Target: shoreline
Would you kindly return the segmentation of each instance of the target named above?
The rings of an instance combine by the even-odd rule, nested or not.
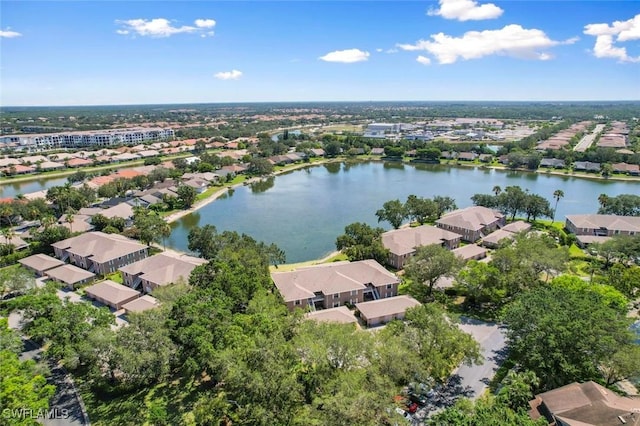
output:
[[[258,177],[252,177],[242,182],[227,186],[224,186],[206,198],[197,202],[191,207],[189,209],[177,211],[164,217],[164,220],[168,223],[172,223],[190,214],[195,212],[216,200],[231,189],[235,189],[248,184],[259,181],[264,178],[275,176],[308,167],[325,164],[330,162],[334,159],[322,159],[322,160],[310,163],[301,163],[287,168],[286,165],[283,169],[275,171],[269,175]]]

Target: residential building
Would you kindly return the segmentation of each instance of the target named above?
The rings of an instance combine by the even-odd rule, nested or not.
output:
[[[359,313],[362,319],[368,327],[372,327],[385,324],[394,320],[402,320],[405,316],[406,310],[413,307],[421,305],[418,301],[407,295],[401,295],[395,297],[359,303],[356,304],[356,309]]]
[[[451,250],[454,254],[464,261],[473,260],[479,260],[487,257],[487,249],[486,249],[475,244],[470,244]]]
[[[61,260],[78,266],[90,272],[105,275],[113,272],[122,267],[147,257],[147,246],[125,237],[115,234],[107,234],[95,231],[86,233],[52,244],[56,257]]]
[[[520,232],[524,232],[528,231],[531,227],[531,225],[523,221],[515,221],[493,232],[482,239],[482,245],[489,248],[497,248],[501,243],[503,241],[507,239],[512,240],[515,238],[516,234]]]
[[[354,262],[339,262],[302,268],[288,272],[272,272],[271,276],[276,286],[280,292],[287,306],[291,310],[298,308],[316,310],[342,306],[346,304],[352,305],[366,301],[392,297],[397,295],[399,280],[396,276],[388,271],[374,260],[365,260]]]
[[[123,310],[124,309],[126,314],[143,312],[144,311],[158,307],[160,305],[159,301],[155,298],[149,295],[144,295],[121,306]]]
[[[21,265],[30,270],[34,272],[37,276],[41,277],[45,275],[46,271],[64,265],[65,263],[58,259],[42,254],[36,254],[19,260],[18,261]]]
[[[342,323],[342,324],[357,323],[357,319],[354,314],[350,309],[345,306],[341,306],[339,307],[310,312],[305,315],[306,319],[311,319],[319,322]]]
[[[174,135],[174,131],[169,128],[132,128],[128,129],[116,129],[93,131],[63,132],[59,133],[35,134],[23,134],[0,136],[0,143],[8,144],[12,143],[16,144],[16,149],[33,152],[64,148],[70,148],[92,146],[102,146],[129,145],[151,141],[156,141],[164,139],[173,139]]]
[[[535,399],[529,402],[531,409],[528,414],[534,419],[544,417],[551,425],[564,426],[612,426],[617,425],[640,426],[640,397],[624,397],[592,381],[583,383],[572,383],[550,391],[536,395]]]
[[[566,226],[567,230],[576,235],[614,236],[615,235],[635,235],[640,234],[640,217],[611,215],[591,214],[585,214],[581,215],[566,215]]]
[[[449,231],[454,232],[461,235],[461,239],[468,242],[474,242],[482,238],[505,224],[505,218],[503,214],[495,210],[479,206],[474,206],[463,209],[456,210],[445,215],[436,221],[437,227]]]
[[[116,310],[121,309],[123,305],[136,299],[140,296],[140,292],[118,283],[110,280],[106,280],[90,286],[84,289],[86,296],[99,302],[109,306]]]
[[[45,271],[44,274],[51,279],[64,283],[68,287],[73,289],[77,286],[88,282],[94,278],[96,274],[93,273],[73,265],[65,264],[64,265]]]
[[[388,264],[397,269],[402,269],[405,263],[415,252],[418,247],[438,244],[448,249],[454,249],[459,245],[461,237],[459,234],[435,227],[427,225],[424,225],[412,228],[406,228],[394,230],[383,233],[381,237],[383,246],[389,250],[389,257]]]
[[[140,289],[145,293],[149,293],[158,287],[163,286],[181,281],[188,282],[191,272],[196,267],[208,262],[204,259],[185,255],[173,254],[169,252],[164,252],[144,259],[120,268],[124,284],[134,289]]]

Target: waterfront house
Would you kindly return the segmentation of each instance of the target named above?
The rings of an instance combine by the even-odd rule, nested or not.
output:
[[[119,268],[147,257],[147,246],[120,235],[114,234],[107,234],[95,231],[86,233],[67,239],[52,244],[56,257],[61,260],[78,266],[90,272],[105,275],[114,272]]]
[[[156,288],[181,281],[188,282],[191,273],[197,266],[207,263],[205,259],[190,256],[186,255],[174,254],[170,252],[165,252],[143,259],[126,266],[120,268],[124,284],[134,289],[140,288],[144,293],[150,293]]]
[[[397,295],[399,279],[375,261],[370,259],[356,262],[339,262],[300,268],[296,270],[287,272],[272,272],[271,277],[290,311],[297,308],[316,310],[341,306],[348,304],[352,305],[366,301],[392,297]]]
[[[515,238],[516,234],[520,232],[524,232],[528,231],[531,227],[531,225],[523,221],[515,221],[495,231],[483,238],[482,245],[489,248],[497,248],[503,241],[507,239],[511,240]]]
[[[456,210],[445,215],[436,221],[437,227],[449,231],[456,233],[461,235],[461,239],[468,242],[474,242],[489,234],[505,224],[505,219],[503,214],[495,210],[479,206],[474,206],[463,209]]]
[[[383,246],[389,250],[389,255],[388,264],[397,269],[402,269],[405,263],[415,252],[418,247],[437,244],[448,249],[454,249],[459,245],[461,237],[459,234],[435,227],[427,225],[423,225],[418,227],[393,230],[383,233],[381,237]]]
[[[401,295],[399,296],[360,303],[355,305],[360,316],[368,327],[372,327],[382,325],[395,320],[400,320],[404,319],[407,309],[419,306],[420,302],[407,295]]]
[[[576,171],[597,172],[599,172],[601,168],[601,164],[599,163],[595,163],[587,161],[578,161],[574,163],[573,169]]]
[[[611,215],[589,214],[582,215],[566,215],[566,230],[576,235],[580,245],[584,246],[594,242],[603,242],[609,237],[617,235],[640,235],[640,217]]]
[[[561,169],[565,167],[565,161],[560,159],[552,158],[542,158],[540,162],[540,167],[545,167],[550,168]]]

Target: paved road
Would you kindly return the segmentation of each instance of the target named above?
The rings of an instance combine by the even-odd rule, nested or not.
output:
[[[418,411],[411,423],[415,426],[423,425],[425,420],[430,416],[452,405],[459,399],[463,397],[475,400],[483,394],[496,371],[505,359],[506,351],[506,341],[503,328],[495,324],[462,317],[459,326],[462,330],[472,335],[481,346],[481,353],[484,359],[483,364],[470,366],[462,365],[456,369],[446,383],[435,387],[435,396],[429,399],[429,403]]]
[[[489,382],[506,357],[506,338],[504,333],[504,329],[493,323],[489,323],[462,317],[460,327],[464,331],[472,335],[481,346],[481,353],[484,358],[484,362],[480,365],[474,365],[470,366],[462,365],[455,373],[459,375],[462,379],[461,384],[464,388],[469,387],[472,392],[472,399],[478,399],[488,386]]]
[[[576,152],[583,152],[587,150],[593,143],[598,135],[604,130],[605,126],[604,124],[598,124],[592,132],[588,134],[583,136],[582,138],[574,148],[573,150]]]

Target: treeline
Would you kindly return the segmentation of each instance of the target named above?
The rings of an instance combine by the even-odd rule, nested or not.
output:
[[[518,215],[524,215],[527,221],[534,221],[538,218],[543,217],[554,218],[555,210],[550,207],[549,201],[540,195],[531,193],[527,190],[523,190],[518,186],[508,186],[503,190],[498,186],[493,188],[493,194],[474,194],[471,198],[474,205],[497,209],[506,215],[509,215],[512,221]],[[564,195],[563,191],[558,190],[553,193],[556,200],[556,207],[558,202]]]
[[[436,305],[425,305],[408,311],[405,322],[395,322],[375,333],[362,332],[351,325],[317,323],[288,312],[270,278],[268,266],[277,250],[244,235],[207,228],[194,230],[190,236],[190,245],[208,258],[208,263],[195,269],[187,283],[171,286],[153,293],[164,303],[159,309],[129,315],[130,325],[113,331],[114,316],[106,309],[60,300],[52,288],[42,289],[0,304],[4,311],[22,310],[25,318],[25,332],[37,341],[46,343],[46,357],[59,360],[83,381],[93,423],[224,424],[271,425],[275,424],[394,425],[401,418],[393,409],[393,397],[410,381],[444,381],[459,363],[476,361],[480,358],[478,344]],[[32,394],[23,393],[11,400],[13,405],[24,403]],[[96,404],[105,404],[118,410],[97,410]]]

